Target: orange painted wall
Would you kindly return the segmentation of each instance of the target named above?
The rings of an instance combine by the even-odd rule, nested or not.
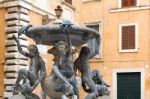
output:
[[[6,27],[5,29],[6,24],[5,19],[5,13],[6,13],[5,9],[1,8],[0,11],[0,16],[1,14],[0,21],[0,35],[1,39],[0,40],[0,49],[1,47],[0,54],[0,80],[1,78],[0,83],[0,99],[1,99],[1,98],[3,95],[4,85],[3,87],[4,82],[3,84],[4,74],[4,70],[5,56],[5,39],[6,35],[5,31]]]
[[[90,2],[83,3],[82,0],[73,0],[74,5],[75,9],[75,22],[78,23],[82,25],[86,23],[90,23],[95,22],[102,21],[102,58],[100,59],[95,59],[90,61],[92,70],[94,69],[98,69],[101,73],[103,75],[104,79],[107,83],[111,85],[110,92],[111,90],[111,97],[113,98],[112,94],[113,94],[113,80],[112,73],[113,75],[113,70],[118,69],[126,69],[133,68],[131,69],[143,68],[145,71],[145,99],[149,99],[150,95],[150,67],[150,44],[149,46],[150,40],[150,10],[142,10],[134,11],[122,12],[112,13],[111,14],[110,9],[118,7],[117,6],[117,1],[103,0],[96,1],[94,0]],[[118,49],[119,49],[119,24],[125,24],[128,23],[138,23],[139,27],[139,48],[138,52],[130,53],[120,53]],[[34,25],[38,25],[42,24],[42,16],[38,14],[31,11],[29,14],[30,18],[30,23]],[[51,70],[53,55],[41,54],[43,58],[46,62],[47,71],[49,74]],[[82,87],[80,91],[81,97],[81,99],[85,99],[83,98],[87,94],[83,92]],[[40,95],[40,89],[38,88],[34,91]],[[147,0],[143,0],[145,1],[140,4],[144,4],[148,2]],[[29,42],[31,43],[35,43],[30,39]],[[53,5],[57,5],[56,1]],[[53,6],[50,8],[54,9],[55,7]],[[148,67],[145,66],[147,65]]]
[[[137,70],[135,69],[140,68],[144,69],[145,75],[145,99],[149,99],[150,95],[150,9],[133,11],[121,12],[112,13],[111,14],[110,9],[117,8],[118,4],[117,0],[113,1],[107,0],[94,0],[89,2],[85,2],[85,3],[81,0],[77,0],[75,4],[76,4],[76,20],[79,24],[83,25],[86,23],[91,23],[95,22],[102,21],[102,33],[101,38],[102,36],[102,58],[100,59],[91,60],[91,68],[94,69],[98,69],[101,73],[106,81],[107,82],[111,85],[110,92],[111,90],[111,95],[112,99],[114,99],[112,95],[113,93],[113,78],[112,73],[113,75],[113,70],[118,69],[127,69],[131,68]],[[138,52],[128,53],[120,53],[119,50],[119,24],[127,24],[129,23],[137,23],[139,27],[138,31],[139,33],[138,38],[139,36],[139,47]],[[147,0],[143,0],[140,4],[140,5],[149,4],[150,2]],[[83,98],[86,95],[82,94]]]

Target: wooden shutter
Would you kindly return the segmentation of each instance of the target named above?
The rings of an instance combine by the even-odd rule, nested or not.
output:
[[[122,26],[122,50],[131,49],[135,49],[135,25],[131,25],[133,26]]]
[[[122,0],[122,7],[127,7],[136,6],[137,4],[137,0]]]

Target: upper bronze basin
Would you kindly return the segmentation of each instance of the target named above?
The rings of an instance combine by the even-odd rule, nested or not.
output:
[[[27,32],[26,35],[31,38],[35,40],[34,41],[38,44],[49,45],[54,45],[55,43],[59,41],[63,41],[67,42],[67,38],[66,33],[64,33],[60,24],[53,24],[51,25],[42,25],[30,27]],[[72,25],[71,29],[70,30],[70,39],[73,46],[79,46],[84,44],[88,42],[87,41],[96,37],[99,37],[99,33],[97,31],[90,28],[76,25]]]

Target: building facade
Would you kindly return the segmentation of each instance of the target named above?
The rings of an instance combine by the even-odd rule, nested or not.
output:
[[[110,86],[111,95],[112,99],[149,99],[150,95],[150,83],[149,85],[150,79],[150,41],[149,37],[150,33],[150,0],[78,0],[76,10],[76,22],[83,25],[99,30],[101,37],[101,49],[100,55],[96,57],[90,61],[92,69],[97,69],[100,71],[107,83],[109,83],[111,87]],[[89,42],[87,45],[91,47],[92,52],[97,44]]]
[[[95,29],[100,32],[101,38],[101,44],[100,53],[94,59],[90,60],[90,64],[92,69],[98,69],[103,76],[104,80],[111,86],[109,89],[111,93],[111,99],[149,99],[150,95],[150,31],[150,0],[86,0],[0,0],[0,36],[1,34],[0,45],[0,79],[2,79],[0,82],[0,99],[7,98],[12,95],[12,90],[11,88],[15,82],[17,76],[17,72],[19,68],[23,68],[28,65],[28,61],[25,56],[20,55],[17,49],[15,41],[13,40],[12,35],[17,35],[18,30],[20,27],[20,25],[24,25],[28,24],[37,25],[51,23],[55,20],[55,14],[54,10],[58,4],[63,8],[63,19],[68,19],[75,23],[89,27]],[[47,50],[49,47],[41,45],[37,45],[46,64],[48,72],[50,74],[53,56],[51,55],[47,55]],[[23,34],[20,39],[21,44],[25,51],[28,44],[33,44],[35,42],[28,38]],[[91,50],[91,51],[95,51],[95,48],[98,46],[94,40],[90,40],[87,45]],[[40,95],[40,85],[34,92]],[[81,88],[81,99],[86,95]]]

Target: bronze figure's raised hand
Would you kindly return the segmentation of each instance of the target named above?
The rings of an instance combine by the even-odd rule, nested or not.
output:
[[[23,26],[19,29],[18,36],[22,34],[26,34],[27,30],[31,27],[33,26],[29,24],[30,25]]]

